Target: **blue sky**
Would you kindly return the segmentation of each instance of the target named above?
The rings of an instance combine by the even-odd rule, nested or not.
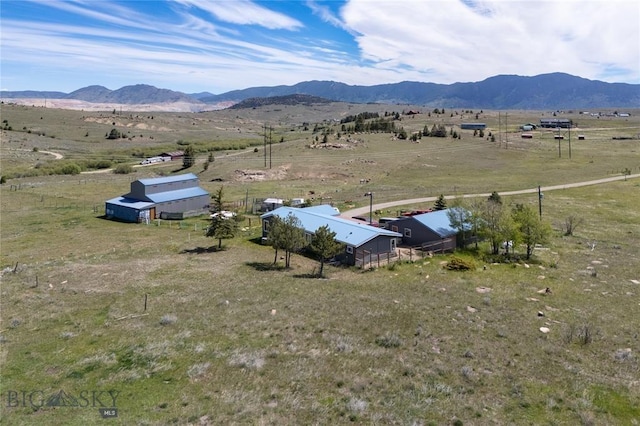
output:
[[[0,54],[1,90],[52,90],[69,92],[95,83],[113,89],[140,83],[190,93],[205,91],[217,93],[257,86],[290,85],[307,80],[332,80],[354,85],[368,85],[413,81],[444,83],[480,81],[497,74],[535,75],[552,72],[564,72],[590,79],[612,82],[640,83],[640,3],[636,0],[399,0],[287,1],[207,0],[125,1],[98,0],[0,0],[1,37]]]

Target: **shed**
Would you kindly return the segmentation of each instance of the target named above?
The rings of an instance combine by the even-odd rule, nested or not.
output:
[[[284,220],[290,213],[298,219],[309,241],[318,228],[326,225],[331,231],[336,233],[335,240],[345,245],[341,259],[345,264],[359,266],[370,263],[374,259],[381,257],[397,257],[397,241],[403,236],[399,233],[356,222],[336,216],[336,211],[330,204],[305,208],[281,207],[273,211],[261,215],[263,241],[268,238],[270,222],[274,215]]]
[[[268,212],[276,209],[283,206],[284,204],[284,200],[279,198],[275,198],[271,197],[272,198],[267,198],[262,201],[261,207],[261,211],[266,212]]]
[[[387,224],[388,228],[393,231],[399,232],[403,235],[402,240],[403,244],[410,246],[417,246],[434,251],[453,251],[457,246],[457,238],[458,230],[452,226],[448,215],[450,209],[446,209],[412,216],[401,217]]]
[[[165,152],[161,153],[160,156],[161,157],[168,157],[172,160],[180,159],[184,157],[184,151],[180,150],[179,151]]]
[[[196,175],[190,173],[175,176],[135,180],[130,185],[130,192],[122,196],[105,201],[105,214],[107,218],[130,222],[146,222],[158,218],[173,218],[178,219],[207,213],[210,205],[210,194],[200,186]]]

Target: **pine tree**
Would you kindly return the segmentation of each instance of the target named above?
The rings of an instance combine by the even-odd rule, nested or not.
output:
[[[434,209],[438,211],[441,210],[445,210],[447,207],[447,203],[445,198],[443,194],[440,194],[434,205]]]

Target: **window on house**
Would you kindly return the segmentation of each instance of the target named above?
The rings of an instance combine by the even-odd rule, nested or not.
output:
[[[409,228],[404,228],[404,236],[408,238],[411,238],[411,229]]]
[[[392,225],[391,228],[392,231],[394,232],[398,232],[398,226],[396,225]]]
[[[390,240],[390,249],[392,252],[396,250],[396,240],[395,238]]]
[[[263,230],[266,232],[268,232],[270,223],[268,220],[264,220],[263,223]]]
[[[349,254],[353,254],[353,246],[346,246],[346,252]]]

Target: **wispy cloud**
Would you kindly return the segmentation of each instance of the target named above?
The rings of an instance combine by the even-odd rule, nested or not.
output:
[[[484,0],[390,1],[351,0],[342,2],[311,0],[306,2],[173,0],[169,1],[88,1],[2,0],[1,39],[2,88],[71,91],[88,84],[101,84],[113,88],[128,84],[146,83],[183,91],[224,91],[254,86],[292,84],[306,80],[334,80],[352,84],[370,85],[408,80],[447,83],[458,81],[476,81],[498,74],[532,75],[560,71],[594,79],[640,83],[640,3],[630,0],[568,0],[524,1]]]
[[[303,26],[302,22],[283,14],[274,12],[253,2],[246,0],[222,1],[214,1],[206,2],[194,0],[176,0],[178,3],[204,10],[222,21],[233,24],[246,25],[256,25],[271,29],[280,29],[295,30]]]

